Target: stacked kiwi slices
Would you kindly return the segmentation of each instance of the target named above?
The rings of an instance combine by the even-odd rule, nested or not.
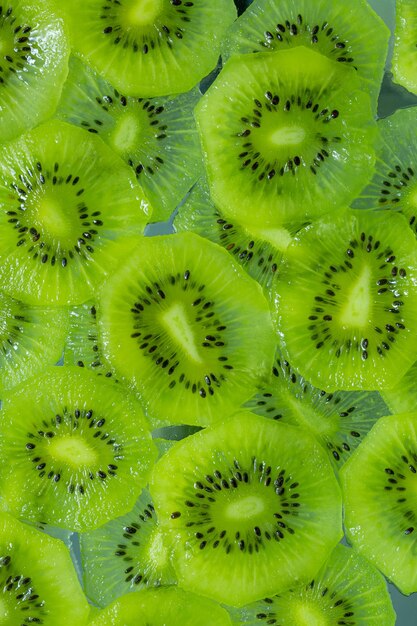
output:
[[[394,626],[399,602],[386,583],[393,583],[403,595],[417,594],[417,391],[417,108],[413,105],[380,120],[378,111],[387,110],[386,94],[417,90],[415,3],[389,0],[396,12],[393,62],[387,60],[390,30],[368,0],[205,0],[0,0],[0,325],[0,624],[7,626],[167,626]]]

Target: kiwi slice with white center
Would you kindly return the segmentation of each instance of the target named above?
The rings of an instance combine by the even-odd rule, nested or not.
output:
[[[0,143],[13,139],[26,130],[34,127],[52,115],[59,100],[61,89],[68,72],[69,43],[63,21],[54,11],[53,4],[46,0],[39,1],[29,0],[6,0],[0,6]]]
[[[200,175],[202,168],[200,143],[192,111],[201,96],[198,88],[176,97],[136,98],[125,96],[74,56],[70,61],[70,73],[65,85],[57,114],[63,120],[82,127],[92,134],[97,134],[132,167],[138,181],[154,208],[153,221],[167,219]]]
[[[403,216],[387,212],[384,220],[377,212],[345,210],[338,215],[318,221],[300,232],[289,247],[290,255],[281,262],[279,279],[274,282],[275,302],[275,317],[284,355],[294,368],[315,386],[327,391],[342,390],[373,390],[393,387],[417,358],[417,334],[413,323],[417,312],[417,243]]]
[[[122,93],[126,95],[149,97],[185,92],[193,87],[216,66],[224,33],[237,15],[233,0],[91,0],[87,3],[82,0],[66,0],[64,4],[72,31],[73,50],[87,61]]]
[[[392,63],[392,73],[394,81],[407,88],[410,92],[417,93],[417,36],[416,13],[416,6],[414,0],[396,0],[396,17],[393,54]]]
[[[89,606],[80,586],[67,548],[61,541],[48,536],[18,521],[8,514],[2,512],[0,520],[0,623],[9,626],[30,626],[35,623],[45,626],[84,626],[87,622],[89,614]]]
[[[10,143],[3,149],[0,164],[0,279],[4,290],[28,303],[35,304],[79,304],[92,297],[94,288],[109,274],[128,252],[128,237],[142,233],[150,212],[149,205],[136,183],[131,169],[101,141],[78,128],[60,121],[50,121]]]
[[[102,290],[97,310],[97,316],[105,356],[119,375],[125,377],[137,390],[151,420],[157,419],[171,423],[205,425],[230,414],[254,393],[258,375],[271,369],[274,353],[274,338],[269,307],[259,285],[244,273],[224,249],[192,233],[179,233],[174,235],[142,238],[127,262],[107,281]]]
[[[241,410],[231,418],[222,421],[175,444],[155,465],[150,488],[159,521],[173,547],[173,564],[182,587],[234,606],[239,606],[285,590],[298,582],[310,581],[341,537],[341,495],[333,470],[325,452],[310,434],[287,424],[277,423]]]
[[[396,618],[384,578],[370,562],[355,551],[342,545],[338,545],[322,568],[308,584],[293,588],[284,594],[262,599],[239,610],[229,610],[235,626],[329,626],[333,625],[348,626],[394,626]]]
[[[225,65],[223,70],[197,105],[196,117],[201,137],[210,189],[214,202],[228,219],[235,219],[248,226],[275,227],[291,221],[299,222],[339,208],[352,200],[369,178],[374,162],[373,140],[376,129],[369,97],[355,71],[304,46],[272,53],[233,56]]]
[[[378,420],[362,444],[355,452],[343,468],[340,475],[344,494],[345,527],[348,541],[374,563],[391,582],[395,584],[402,593],[409,594],[417,591],[417,573],[416,566],[417,542],[417,412],[389,416]]]
[[[348,5],[330,0],[255,0],[230,28],[227,33],[224,51],[226,58],[232,54],[282,50],[289,47],[302,46],[310,47],[340,64],[354,67],[371,95],[375,110],[382,79],[390,34],[389,30],[382,20],[365,0],[353,0]],[[373,42],[370,46],[370,36]]]
[[[0,418],[0,449],[3,462],[1,469],[0,493],[11,512],[23,519],[81,531],[92,529],[119,515],[131,510],[146,481],[156,455],[147,423],[137,402],[117,386],[81,368],[48,367],[43,374],[27,381],[5,396]]]

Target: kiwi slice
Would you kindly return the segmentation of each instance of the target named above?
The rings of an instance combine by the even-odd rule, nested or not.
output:
[[[107,282],[102,290],[98,311],[98,320],[105,356],[119,375],[125,377],[137,390],[151,420],[157,419],[171,423],[205,425],[230,414],[254,393],[257,376],[271,369],[274,353],[274,337],[268,304],[258,284],[245,274],[222,248],[192,233],[179,233],[174,235],[142,238],[127,262]]]
[[[210,188],[214,202],[227,218],[252,226],[273,227],[289,222],[299,222],[339,208],[352,200],[369,179],[374,161],[373,143],[375,131],[375,124],[368,94],[363,91],[362,82],[354,71],[304,46],[267,54],[233,56],[196,107],[196,116],[202,142]]]
[[[396,617],[384,578],[369,561],[353,550],[338,544],[323,567],[309,583],[290,590],[284,594],[262,599],[239,610],[230,610],[235,626],[263,626],[267,624],[277,626],[343,625],[348,626],[394,626]]]
[[[388,212],[384,220],[376,212],[348,210],[330,218],[322,219],[300,232],[289,247],[292,254],[281,262],[280,279],[275,282],[275,320],[283,343],[282,347],[285,358],[313,385],[327,391],[342,390],[376,390],[394,386],[417,359],[417,337],[414,327],[414,320],[417,313],[417,271],[416,267],[417,243],[403,216]]]
[[[166,220],[200,175],[202,168],[201,149],[193,115],[193,110],[201,95],[197,87],[191,92],[174,97],[156,98],[134,98],[125,96],[74,56],[70,62],[70,73],[64,88],[57,115],[65,121],[81,126],[93,134],[97,134],[133,168],[137,179],[154,208],[152,220]]]
[[[82,0],[66,0],[64,4],[68,11],[68,17],[72,31],[72,39],[74,50],[121,92],[127,95],[145,97],[161,96],[188,91],[216,66],[224,33],[237,15],[233,0],[201,0],[191,2],[182,0],[90,0],[87,4]]]
[[[167,587],[154,590],[145,590],[123,596],[105,609],[98,613],[96,617],[91,621],[90,626],[167,626],[221,626],[231,626],[231,620],[226,610],[207,598],[201,597],[176,587]]]
[[[298,582],[311,580],[341,537],[341,497],[335,475],[325,452],[310,434],[287,424],[274,422],[241,410],[231,418],[221,421],[175,444],[155,465],[150,487],[159,521],[173,545],[173,564],[182,587],[234,606],[241,606],[271,594],[279,593]]]
[[[0,164],[0,279],[3,289],[19,299],[32,304],[80,304],[91,297],[94,289],[129,252],[128,237],[142,233],[150,211],[149,205],[136,183],[130,168],[98,139],[71,125],[53,120],[37,128],[4,147]]]
[[[41,624],[45,626],[85,626],[89,615],[89,608],[79,583],[66,546],[60,541],[44,534],[18,521],[7,513],[2,513],[0,520],[0,613],[1,623],[12,626],[29,626],[33,624]]]
[[[69,43],[63,20],[57,16],[49,0],[36,1],[32,0],[9,0],[0,6],[0,143],[11,140],[23,132],[46,120],[53,114],[58,102],[62,86],[68,72]]]
[[[390,409],[390,413],[403,413],[414,412],[417,408],[417,392],[416,388],[417,370],[417,363],[414,363],[411,367],[395,386],[389,389],[383,390],[381,394]]]
[[[293,369],[287,360],[283,358],[278,349],[270,378],[262,386],[261,390],[244,406],[256,414],[297,426],[311,432],[325,448],[336,470],[339,469],[356,448],[379,417],[388,415],[390,411],[378,392],[355,391],[351,392],[338,391],[329,393],[314,387]]]
[[[62,367],[50,367],[43,374],[27,381],[5,396],[0,418],[0,452],[3,462],[1,469],[0,493],[12,513],[23,519],[80,531],[89,530],[131,510],[146,481],[156,454],[146,422],[140,407],[126,392],[108,381],[80,368]]]
[[[175,583],[175,577],[164,542],[163,535],[158,525],[152,500],[148,491],[144,490],[130,513],[111,521],[95,530],[82,534],[80,540],[84,585],[88,598],[102,608],[122,595],[145,587],[165,585]]]
[[[417,414],[413,412],[389,416],[378,420],[366,438],[345,465],[340,474],[344,496],[345,526],[347,538],[355,547],[375,564],[389,580],[395,584],[402,593],[407,594],[417,591],[417,571],[415,565],[417,546],[416,490],[417,484]]]
[[[310,47],[340,64],[354,67],[370,94],[375,111],[382,80],[390,35],[390,31],[382,20],[365,0],[355,0],[347,5],[329,0],[255,0],[229,29],[227,35],[223,53],[227,57],[235,53],[245,53],[281,50],[297,46]]]
[[[417,93],[417,72],[416,68],[417,60],[417,38],[416,15],[416,8],[414,0],[396,0],[396,17],[392,63],[392,70],[393,80],[407,88],[410,92]]]

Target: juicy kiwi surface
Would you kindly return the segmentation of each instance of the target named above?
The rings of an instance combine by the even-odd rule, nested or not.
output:
[[[66,30],[63,22],[54,11],[53,4],[46,0],[39,1],[29,0],[6,0],[0,6],[0,144],[16,137],[25,130],[32,128],[52,115],[56,107],[68,70],[69,44]]]
[[[131,510],[146,481],[156,455],[146,421],[138,404],[114,384],[86,370],[68,367],[51,367],[39,376],[28,380],[5,397],[0,417],[0,447],[2,459],[6,460],[2,466],[0,492],[11,512],[23,519],[81,531],[92,529],[119,515]]]
[[[171,423],[204,425],[227,416],[254,393],[257,376],[271,367],[273,356],[273,334],[269,308],[260,287],[239,268],[224,250],[195,234],[182,233],[163,237],[143,238],[128,260],[103,287],[98,308],[98,320],[105,356],[119,374],[132,383],[138,392],[151,420],[157,419]]]
[[[221,73],[197,105],[196,112],[211,193],[216,206],[230,219],[236,219],[246,225],[278,226],[290,221],[299,222],[340,208],[345,202],[349,203],[366,182],[374,162],[373,144],[375,125],[368,95],[354,70],[304,47],[299,47],[272,53],[234,56],[226,63]]]
[[[180,586],[234,606],[240,606],[273,593],[278,593],[297,583],[312,578],[341,537],[341,499],[338,485],[326,453],[312,436],[292,426],[273,422],[242,410],[228,420],[224,420],[174,445],[156,464],[151,480],[150,489],[159,521],[173,548],[173,563]]]
[[[417,412],[389,416],[378,420],[362,444],[355,452],[341,471],[341,479],[344,497],[345,523],[346,535],[351,544],[373,562],[388,579],[395,584],[402,593],[409,594],[417,591],[417,575],[415,566],[417,550],[416,486],[417,482]]]
[[[37,304],[78,304],[91,297],[94,289],[123,259],[129,248],[128,237],[142,233],[150,210],[149,205],[136,183],[131,169],[98,139],[71,125],[55,120],[39,127],[3,148],[0,164],[0,277],[4,290],[28,303]]]
[[[417,93],[417,72],[416,68],[417,58],[417,38],[416,15],[416,6],[414,0],[396,0],[396,21],[394,37],[394,43],[392,63],[392,73],[394,81],[402,85],[412,92]]]
[[[226,29],[236,17],[236,10],[232,0],[201,0],[197,1],[171,0],[91,0],[87,3],[82,0],[67,0],[64,4],[72,30],[73,49],[85,59],[120,91],[126,95],[150,97],[184,92],[190,89],[216,66],[222,38]]]
[[[285,358],[308,380],[315,386],[328,391],[343,390],[374,390],[394,386],[416,359],[417,335],[413,321],[417,313],[416,264],[417,247],[415,239],[402,215],[387,213],[384,219],[373,211],[348,211],[316,222],[299,233],[289,247],[291,255],[281,263],[279,280],[275,280],[275,318]]]

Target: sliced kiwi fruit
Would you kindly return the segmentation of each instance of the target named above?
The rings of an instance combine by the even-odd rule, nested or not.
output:
[[[67,547],[60,541],[48,536],[33,528],[18,521],[7,513],[2,513],[0,519],[0,615],[2,624],[21,626],[29,626],[33,624],[41,624],[45,626],[85,626],[89,615],[89,606],[78,581]]]
[[[198,88],[176,97],[136,98],[125,96],[78,59],[74,57],[70,61],[69,77],[65,84],[57,115],[63,120],[85,128],[88,132],[98,135],[132,167],[138,181],[154,208],[152,217],[154,221],[167,219],[200,175],[202,168],[201,149],[193,115],[193,110],[201,95]]]
[[[286,593],[262,599],[239,610],[230,610],[233,622],[237,626],[310,626],[329,625],[360,626],[365,624],[369,626],[394,626],[396,617],[384,578],[369,561],[352,550],[342,545],[338,545],[322,568],[308,584],[293,588]]]
[[[94,288],[123,260],[129,249],[128,238],[142,233],[150,212],[149,204],[141,192],[129,167],[100,140],[69,124],[54,120],[38,127],[4,148],[0,165],[0,279],[4,290],[28,303],[35,304],[79,304],[92,297]]]
[[[377,421],[368,435],[343,468],[340,475],[344,494],[345,527],[348,541],[376,565],[387,578],[404,594],[409,594],[417,591],[417,571],[415,566],[417,549],[417,518],[416,514],[417,464],[417,412],[388,416]]]
[[[59,100],[61,89],[68,72],[69,43],[67,34],[63,21],[54,11],[53,4],[47,0],[8,0],[0,6],[0,143],[14,139],[24,131],[34,127],[52,116]]]
[[[232,622],[226,610],[211,600],[172,586],[153,590],[146,590],[125,595],[98,613],[96,617],[91,621],[90,626],[167,626],[222,626],[231,626]]]
[[[417,251],[417,243],[403,216],[388,212],[383,220],[376,212],[347,210],[334,217],[327,217],[300,231],[289,248],[292,254],[282,261],[279,280],[274,282],[275,302],[275,319],[278,331],[281,336],[284,356],[298,372],[315,386],[327,391],[344,390],[375,390],[393,387],[417,358],[417,334],[414,327],[414,320],[417,313],[417,272],[415,262]]]
[[[258,375],[271,369],[274,353],[274,337],[268,304],[259,285],[244,272],[223,249],[193,233],[179,233],[174,235],[142,238],[127,262],[104,284],[97,310],[104,354],[117,373],[131,383],[138,392],[150,419],[164,420],[168,423],[205,425],[230,414],[254,393]]]
[[[329,0],[255,0],[230,28],[227,33],[223,54],[227,57],[235,53],[245,53],[281,50],[291,47],[302,46],[310,47],[342,65],[347,65],[355,68],[371,96],[375,111],[382,80],[390,35],[390,31],[382,20],[365,0],[354,0],[347,5]],[[372,46],[368,39],[372,36]]]
[[[330,393],[314,387],[294,370],[288,361],[282,357],[278,349],[271,376],[265,381],[260,390],[245,406],[252,412],[276,420],[295,425],[312,433],[325,448],[336,470],[339,469],[357,447],[378,418],[389,414],[390,411],[378,392],[355,391],[351,392],[338,391]]]
[[[216,66],[224,33],[237,15],[233,0],[201,0],[192,2],[181,0],[91,0],[87,3],[82,0],[66,0],[63,4],[68,13],[74,51],[88,62],[122,93],[126,95],[145,97],[161,96],[188,91]]]
[[[163,534],[158,525],[152,500],[148,491],[144,490],[130,513],[112,520],[95,530],[81,534],[80,541],[84,585],[88,598],[102,608],[124,594],[146,587],[174,584],[176,580],[171,564],[168,551],[164,544]]]
[[[155,465],[150,486],[159,521],[173,547],[173,563],[180,586],[233,606],[241,606],[271,594],[279,593],[299,582],[311,580],[341,537],[341,498],[337,481],[325,451],[310,434],[287,424],[275,422],[241,410],[231,418],[223,420],[175,444]]]
[[[43,374],[28,380],[5,396],[0,418],[0,449],[3,462],[1,469],[0,493],[8,505],[10,512],[23,519],[79,531],[89,530],[131,510],[146,483],[149,472],[156,457],[156,450],[152,443],[147,423],[137,402],[111,382],[84,369],[63,366],[47,368]]]
[[[416,387],[417,373],[417,361],[411,367],[395,386],[389,389],[383,390],[381,394],[390,409],[390,413],[405,413],[417,411],[417,391]]]
[[[416,15],[416,6],[414,0],[396,0],[396,16],[393,53],[392,62],[392,70],[393,80],[406,88],[413,93],[417,93],[417,38]]]
[[[374,161],[373,141],[376,128],[369,97],[355,71],[304,46],[267,54],[237,55],[231,58],[197,106],[196,117],[201,137],[210,189],[215,204],[229,220],[235,219],[248,226],[275,227],[290,221],[299,222],[335,210],[352,200],[369,178]]]

